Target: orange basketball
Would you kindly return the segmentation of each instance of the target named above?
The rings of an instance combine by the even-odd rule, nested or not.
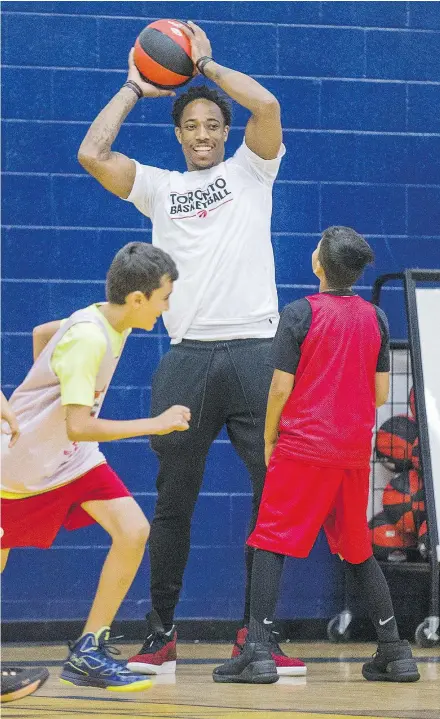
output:
[[[411,454],[414,443],[417,437],[417,425],[414,420],[405,415],[395,415],[386,420],[378,429],[376,437],[376,453],[378,458],[389,468],[393,471],[399,471],[411,468],[412,464]]]
[[[134,52],[134,61],[140,73],[145,80],[158,87],[165,89],[171,89],[184,85],[194,76],[195,68],[191,56],[191,44],[181,27],[189,27],[184,23],[178,20],[166,19],[161,19],[150,24],[142,31],[136,40]]]

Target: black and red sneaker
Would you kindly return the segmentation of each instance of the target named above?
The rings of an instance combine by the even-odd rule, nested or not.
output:
[[[155,610],[152,610],[148,618],[148,635],[139,653],[131,657],[127,663],[127,668],[132,671],[138,674],[156,675],[161,674],[174,674],[176,670],[176,662],[177,656],[176,649],[177,633],[174,625],[168,632],[165,632],[159,616]]]
[[[289,657],[282,651],[276,639],[278,632],[271,631],[270,640],[272,657],[276,664],[278,676],[306,676],[307,672],[307,667],[300,659]],[[243,627],[238,630],[235,643],[233,647],[232,654],[233,658],[242,653],[248,633],[248,627]]]

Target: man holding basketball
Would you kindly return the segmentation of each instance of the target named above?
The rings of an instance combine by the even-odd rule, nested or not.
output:
[[[108,190],[130,202],[153,221],[153,243],[170,253],[179,267],[179,279],[164,320],[173,345],[159,365],[152,386],[152,411],[156,413],[176,402],[190,406],[193,419],[192,427],[180,436],[157,437],[150,444],[161,462],[157,482],[158,496],[150,541],[152,610],[148,618],[147,640],[138,654],[127,665],[139,672],[156,674],[175,671],[176,635],[173,620],[189,552],[191,518],[202,482],[207,451],[225,424],[229,438],[250,473],[253,490],[253,507],[250,531],[254,528],[266,471],[263,436],[265,413],[271,374],[268,358],[278,323],[278,307],[270,232],[273,186],[284,151],[279,104],[275,97],[251,77],[217,64],[211,57],[211,45],[203,30],[191,22],[182,30],[191,38],[192,58],[199,72],[217,84],[226,94],[251,112],[243,143],[232,158],[223,160],[231,119],[230,105],[224,95],[205,86],[194,87],[174,101],[173,114],[176,138],[181,145],[189,171],[181,173],[144,165],[110,149],[126,116],[141,97],[154,98],[175,94],[167,90],[161,90],[142,80],[130,52],[128,81],[94,120],[77,155],[82,166]],[[279,673],[304,676],[306,669],[302,662],[284,656],[272,635],[273,654]],[[239,631],[233,655],[241,652],[247,632],[253,549],[246,548],[247,586],[243,628]]]

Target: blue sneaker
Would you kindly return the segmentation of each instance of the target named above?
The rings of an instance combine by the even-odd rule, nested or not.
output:
[[[107,627],[103,627],[99,632],[86,634],[69,647],[71,651],[61,674],[60,681],[66,684],[84,687],[97,687],[111,691],[134,692],[148,689],[152,686],[152,682],[143,676],[137,675],[128,670],[125,662],[118,662],[113,659],[110,653],[109,636],[111,630]]]

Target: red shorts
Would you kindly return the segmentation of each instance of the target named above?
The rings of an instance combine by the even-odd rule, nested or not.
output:
[[[281,554],[300,558],[308,556],[322,526],[325,531],[331,552],[354,564],[361,563],[373,555],[366,514],[369,494],[369,467],[362,469],[344,469],[312,465],[278,454],[274,451],[268,468],[256,526],[248,540],[250,546]]]
[[[1,499],[1,523],[4,533],[2,540],[2,548],[29,547],[48,548],[52,545],[59,530],[62,526],[71,531],[94,523],[96,521],[80,506],[85,502],[99,500],[110,500],[131,495],[116,473],[106,464],[101,464],[72,482],[41,494],[26,498],[9,500]]]

